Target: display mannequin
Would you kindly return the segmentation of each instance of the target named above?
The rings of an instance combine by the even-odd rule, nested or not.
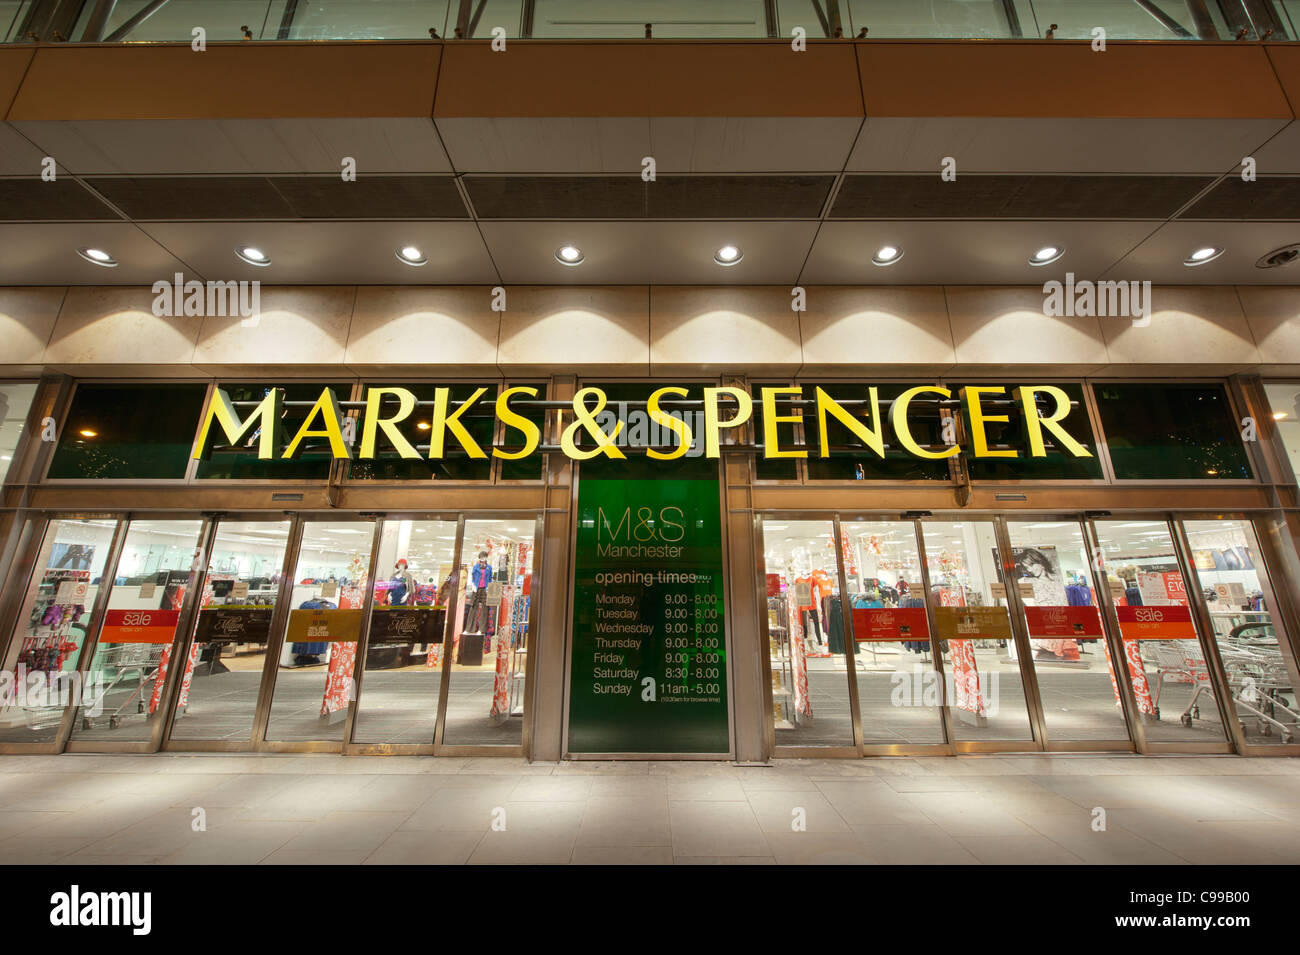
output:
[[[389,590],[390,605],[399,606],[406,604],[414,604],[416,595],[417,584],[414,576],[408,569],[409,565],[406,558],[400,558],[395,565],[395,571],[392,580],[394,586]]]
[[[467,607],[465,630],[469,632],[481,634],[485,631],[487,623],[487,587],[493,578],[493,572],[488,562],[488,552],[484,550],[479,552],[477,562],[470,571],[470,582],[474,589]]]

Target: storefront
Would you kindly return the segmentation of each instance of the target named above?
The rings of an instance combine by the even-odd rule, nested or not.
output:
[[[1032,751],[1297,753],[1294,478],[1286,469],[1296,388],[1252,378],[955,380],[917,375],[910,379],[551,379],[447,381],[222,379],[132,381],[53,378],[8,384],[7,573],[0,608],[5,683],[0,752],[306,751],[588,758],[736,758]]]

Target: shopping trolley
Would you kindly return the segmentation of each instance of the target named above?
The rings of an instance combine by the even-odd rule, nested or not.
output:
[[[1220,646],[1220,652],[1229,686],[1243,734],[1247,728],[1240,718],[1241,710],[1255,717],[1257,730],[1261,736],[1271,736],[1275,728],[1284,743],[1293,742],[1300,720],[1290,672],[1268,624],[1254,623],[1235,627]]]
[[[88,698],[83,709],[82,728],[88,730],[94,727],[94,719],[89,713],[103,708],[109,694],[120,686],[135,684],[126,698],[107,716],[110,729],[118,728],[123,714],[134,701],[137,713],[145,714],[147,689],[155,679],[162,664],[163,644],[143,643],[109,644],[97,655],[94,667],[102,676],[104,682],[93,700]]]
[[[1160,641],[1144,641],[1143,648],[1149,650],[1152,662],[1157,669],[1156,683],[1153,698],[1153,715],[1160,720],[1159,700],[1165,683],[1191,683],[1195,688],[1190,700],[1180,716],[1180,722],[1189,728],[1200,715],[1198,701],[1203,692],[1212,694],[1209,671],[1196,641],[1184,639]]]

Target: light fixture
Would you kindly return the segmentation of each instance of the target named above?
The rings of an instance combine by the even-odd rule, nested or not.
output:
[[[248,264],[259,267],[265,267],[271,264],[270,258],[261,249],[251,246],[244,246],[235,248],[235,255],[243,261]]]
[[[579,248],[571,244],[566,244],[556,249],[554,254],[556,259],[560,264],[571,267],[579,265],[584,261],[585,257]]]
[[[397,249],[395,253],[399,261],[411,266],[421,266],[427,264],[428,259],[420,249],[412,245],[405,245]]]
[[[79,432],[80,435],[87,438],[91,438],[96,437],[98,433],[91,429],[81,429]]]
[[[417,429],[422,430],[429,430],[431,425],[427,422],[421,421],[417,423]]]
[[[718,249],[714,257],[714,261],[721,266],[728,267],[735,265],[743,259],[743,253],[739,248],[733,245],[725,245]]]
[[[117,267],[118,263],[113,259],[111,255],[102,249],[94,248],[78,248],[77,254],[87,261],[100,267],[111,268]]]
[[[1193,252],[1184,260],[1183,264],[1188,267],[1199,266],[1212,261],[1222,255],[1225,250],[1223,247],[1202,247],[1197,249]]]
[[[886,266],[894,264],[902,258],[903,254],[903,250],[899,247],[891,245],[885,245],[878,250],[872,258],[872,263],[877,266]]]
[[[1044,266],[1056,261],[1062,257],[1065,251],[1063,247],[1052,246],[1048,245],[1040,248],[1030,256],[1029,263],[1032,266]]]
[[[1282,411],[1278,411],[1273,413],[1274,420],[1282,420],[1288,417],[1288,412]]]

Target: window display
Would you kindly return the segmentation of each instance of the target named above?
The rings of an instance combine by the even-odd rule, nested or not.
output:
[[[512,518],[466,520],[461,551],[460,587],[454,614],[450,656],[445,665],[451,669],[442,742],[447,745],[521,745],[522,735],[530,612],[533,589],[533,555],[535,527],[532,519]]]
[[[186,655],[186,672],[183,678],[170,737],[176,740],[250,740],[252,732],[290,526],[288,521],[222,521],[218,524],[210,561],[204,581],[193,638]]]
[[[941,714],[941,683],[934,664],[915,529],[911,522],[843,522],[844,561],[856,654],[855,665],[864,744],[932,744],[944,742]]]
[[[1006,580],[1002,572],[1003,562],[991,521],[942,522],[926,520],[922,524],[931,600],[947,686],[947,702],[955,741],[1029,740],[1033,738],[1007,609]]]
[[[441,659],[449,602],[454,594],[456,521],[385,520],[381,536],[366,659],[352,741],[364,743],[432,744],[434,740],[442,673]]]
[[[0,742],[51,742],[56,740],[67,704],[83,690],[75,673],[118,522],[114,520],[86,520],[62,519],[49,522],[19,617],[4,663],[6,678],[0,712]]]
[[[773,703],[772,717],[777,745],[854,745],[851,708],[848,693],[844,611],[839,592],[838,569],[834,546],[833,524],[829,521],[788,521],[766,517],[763,522],[766,575],[766,596]]]
[[[281,648],[266,738],[270,740],[342,740],[348,706],[354,695],[353,672],[368,583],[374,525],[370,522],[312,522],[305,523],[297,566],[294,572],[286,632]]]
[[[1207,663],[1198,635],[1168,524],[1163,521],[1095,521],[1097,540],[1126,659],[1124,668],[1131,685],[1138,711],[1145,717],[1145,735],[1149,742],[1223,742],[1225,731]]]
[[[131,521],[118,563],[105,615],[85,672],[87,689],[72,730],[73,739],[133,741],[150,740],[153,730],[153,720],[163,702],[163,692],[180,613],[195,576],[202,521]]]
[[[1078,522],[1040,521],[1008,522],[1011,548],[1048,738],[1063,741],[1098,740],[1126,740],[1128,735],[1113,668],[1092,583],[1082,530]]]
[[[1278,639],[1271,610],[1265,599],[1265,572],[1253,528],[1245,520],[1184,521],[1184,525],[1198,587],[1213,627],[1213,636],[1227,680],[1227,686],[1245,741],[1251,744],[1295,743],[1300,716],[1295,689],[1300,683],[1295,660],[1287,641]]]

